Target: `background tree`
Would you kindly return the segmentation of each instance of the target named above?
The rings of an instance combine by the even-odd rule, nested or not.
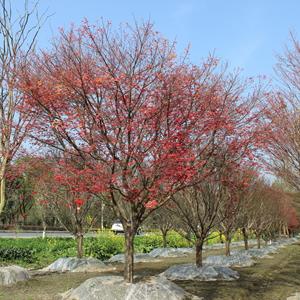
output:
[[[24,226],[27,219],[28,215],[34,204],[34,197],[32,180],[30,171],[30,167],[26,158],[20,158],[20,159],[11,164],[7,169],[6,176],[6,196],[7,202],[4,210],[2,216],[3,223],[7,223],[11,226],[15,226],[20,225]]]
[[[83,256],[83,241],[84,235],[96,222],[101,212],[99,199],[94,194],[96,191],[99,195],[101,187],[95,180],[95,176],[90,172],[86,172],[83,165],[75,161],[67,158],[63,158],[58,161],[52,158],[52,161],[48,161],[44,176],[38,178],[38,187],[41,183],[45,186],[42,197],[37,193],[41,205],[51,209],[51,211],[65,229],[73,234],[77,242],[77,257],[80,258]]]
[[[26,0],[24,3],[24,9],[21,15],[15,14],[16,10],[12,8],[11,2],[7,0],[0,0],[0,31],[1,35],[0,44],[0,117],[0,215],[5,207],[5,184],[7,168],[14,157],[20,148],[30,129],[33,123],[33,117],[29,111],[19,109],[24,103],[24,96],[19,87],[18,74],[22,68],[26,67],[28,57],[33,50],[36,38],[41,26],[41,22],[45,17],[39,18],[36,4],[30,9]]]
[[[225,238],[225,255],[228,256],[230,255],[230,245],[234,234],[239,228],[239,220],[240,214],[243,210],[247,208],[244,202],[245,201],[244,196],[249,188],[249,183],[253,175],[253,173],[246,160],[244,163],[239,162],[230,166],[226,170],[226,178],[223,179],[223,183],[225,191],[222,198],[220,208],[218,212],[219,223],[219,230]]]
[[[268,149],[269,158],[266,161],[269,165],[270,170],[279,178],[281,178],[295,190],[299,192],[300,184],[299,170],[300,164],[299,156],[300,152],[299,144],[300,130],[299,100],[300,84],[299,68],[300,64],[300,50],[299,43],[295,37],[291,34],[291,44],[282,55],[278,56],[278,61],[275,69],[278,75],[279,83],[275,88],[275,92],[269,95],[269,106],[266,112],[266,119],[270,126],[271,130],[268,138],[270,141]]]
[[[178,215],[178,219],[183,223],[183,231],[186,231],[185,228],[193,234],[194,241],[196,248],[196,264],[198,267],[202,267],[202,258],[203,244],[209,237],[211,230],[217,226],[216,222],[221,201],[224,191],[223,187],[213,179],[208,179],[207,181],[179,192],[172,197],[172,201],[175,204],[172,210],[175,215]]]
[[[164,206],[160,207],[153,212],[147,219],[144,224],[146,226],[151,229],[155,228],[159,229],[162,235],[163,241],[163,247],[166,248],[168,243],[168,238],[167,240],[168,233],[178,227],[176,224],[178,220],[177,216],[172,212],[169,207],[171,204],[169,203]]]

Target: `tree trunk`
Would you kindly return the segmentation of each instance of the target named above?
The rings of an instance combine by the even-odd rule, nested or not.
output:
[[[261,247],[261,239],[260,234],[257,234],[257,248],[260,249]]]
[[[244,241],[244,246],[246,251],[247,250],[249,249],[248,240],[248,234],[246,228],[242,228],[242,232]]]
[[[83,256],[83,234],[81,233],[77,233],[76,237],[77,247],[77,258],[82,258]]]
[[[125,255],[124,274],[124,278],[127,283],[133,283],[134,260],[134,242],[135,232],[131,229],[133,228],[124,228],[125,230],[125,246],[126,244]]]
[[[279,238],[281,238],[282,234],[282,227],[280,224],[278,234]]]
[[[196,241],[196,266],[200,268],[203,264],[202,263],[203,258],[202,254],[203,250],[203,240],[198,238]]]
[[[46,223],[44,219],[42,222],[43,229],[42,238],[45,239],[46,235],[47,224]]]
[[[104,204],[102,199],[101,201],[101,213],[100,226],[102,232],[104,228]]]
[[[220,243],[223,243],[224,242],[222,236],[222,232],[219,232],[219,237]]]
[[[285,236],[288,237],[289,237],[289,233],[288,226],[286,225],[284,226],[285,230]]]
[[[166,248],[167,246],[167,231],[162,231],[163,244],[163,248]]]
[[[6,198],[5,191],[6,193],[6,184],[5,179],[3,176],[0,181],[0,216],[3,211],[5,206]]]
[[[230,247],[231,239],[227,236],[226,235],[225,246],[225,254],[226,256],[230,256]]]

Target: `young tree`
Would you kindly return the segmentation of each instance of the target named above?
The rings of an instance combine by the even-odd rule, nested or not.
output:
[[[27,161],[26,157],[22,157],[13,163],[10,164],[6,171],[6,205],[2,215],[3,222],[8,221],[8,224],[12,225],[16,225],[21,222],[23,226],[24,225],[28,215],[34,204],[34,197],[33,188],[30,171],[30,166],[27,165]]]
[[[0,123],[0,215],[2,212],[6,202],[6,198],[5,185],[7,169],[10,163],[15,156],[27,135],[33,123],[33,117],[29,111],[24,110],[20,111],[20,107],[24,105],[24,96],[19,87],[18,74],[22,68],[26,68],[27,59],[34,47],[36,38],[41,26],[41,20],[38,16],[32,24],[37,14],[37,7],[35,4],[32,9],[28,7],[27,1],[24,2],[24,10],[21,15],[14,14],[15,10],[10,1],[0,0],[0,31],[1,35],[0,46]]]
[[[160,207],[153,212],[147,220],[146,219],[145,225],[151,228],[159,229],[162,235],[163,241],[163,247],[166,248],[168,243],[167,237],[169,232],[177,227],[176,224],[177,218],[175,214],[168,208],[169,204],[166,205],[161,207]]]
[[[280,83],[269,97],[269,106],[266,112],[266,119],[269,124],[271,129],[268,138],[271,141],[267,152],[269,156],[266,161],[269,165],[271,171],[277,176],[285,181],[292,187],[298,191],[300,190],[300,179],[299,174],[300,158],[299,121],[300,121],[299,108],[300,77],[299,73],[300,61],[300,46],[295,36],[291,35],[291,41],[292,43],[290,47],[286,47],[286,51],[282,55],[278,56],[278,61],[275,67]]]
[[[234,233],[238,230],[239,226],[239,218],[244,209],[247,209],[247,205],[245,205],[245,201],[244,196],[249,189],[249,185],[253,176],[253,172],[249,165],[247,160],[244,160],[244,163],[240,161],[238,164],[229,166],[227,170],[227,177],[223,179],[223,184],[225,187],[226,192],[224,194],[220,208],[218,212],[219,224],[219,229],[221,233],[225,236],[225,255],[230,257],[230,246]]]
[[[238,213],[237,220],[237,225],[240,230],[241,230],[243,237],[245,250],[249,250],[249,242],[248,244],[249,233],[251,232],[253,223],[253,219],[254,215],[251,213],[253,209],[253,204],[254,204],[252,200],[254,196],[255,190],[255,188],[257,184],[257,178],[259,178],[259,174],[257,168],[256,169],[248,170],[249,173],[248,186],[246,189],[243,189],[240,194],[240,206],[241,208]]]
[[[251,227],[254,232],[256,236],[257,242],[257,247],[260,248],[261,246],[261,240],[263,233],[267,233],[268,230],[272,227],[274,219],[276,219],[276,215],[273,214],[272,211],[278,212],[278,209],[276,208],[273,210],[275,202],[271,197],[273,196],[269,187],[262,181],[258,181],[255,186],[251,201],[252,206],[248,214],[251,215],[252,221],[252,225]]]
[[[202,267],[202,254],[204,242],[208,239],[210,231],[217,226],[217,216],[224,191],[223,187],[213,179],[208,179],[207,181],[179,192],[172,197],[172,201],[174,204],[173,213],[176,214],[183,225],[191,231],[195,238],[195,242],[196,256],[195,260],[198,267]]]
[[[40,198],[40,204],[49,207],[62,226],[68,231],[72,233],[76,239],[77,245],[77,257],[80,258],[84,255],[83,250],[83,241],[84,235],[95,223],[101,212],[100,207],[101,202],[94,194],[100,195],[102,189],[101,184],[96,181],[98,177],[93,174],[91,170],[85,170],[85,167],[76,161],[68,158],[64,158],[57,161],[54,160],[46,162],[47,169],[44,169],[45,173],[37,179],[38,192],[43,195],[36,194],[36,197]],[[44,189],[40,189],[40,185],[44,185]]]
[[[287,228],[290,216],[289,211],[293,210],[291,206],[290,197],[288,194],[281,190],[268,184],[262,179],[257,179],[251,187],[251,191],[248,198],[248,214],[248,218],[251,223],[251,230],[256,234],[258,248],[261,248],[261,238],[267,241],[275,237],[281,228]]]

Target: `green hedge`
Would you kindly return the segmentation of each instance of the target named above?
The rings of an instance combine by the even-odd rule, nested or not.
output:
[[[33,249],[23,248],[12,247],[8,248],[5,247],[1,247],[0,250],[0,257],[2,261],[12,261],[21,260],[27,263],[32,263],[34,260],[34,251]]]
[[[48,264],[61,257],[67,257],[76,256],[76,241],[72,238],[43,238],[14,239],[0,238],[0,265],[13,262],[22,265],[29,265],[32,267],[40,267]],[[114,255],[124,252],[124,235],[114,235],[113,233],[105,231],[98,233],[96,237],[86,237],[84,240],[84,252],[86,256],[91,256],[103,260],[108,259]],[[136,252],[148,253],[155,248],[163,247],[163,241],[162,236],[158,233],[149,233],[142,236],[136,236],[134,243]],[[188,242],[176,232],[171,232],[168,234],[167,247],[188,247],[190,246]],[[218,233],[212,233],[213,238],[208,241],[209,244],[218,242],[220,241]]]
[[[46,264],[60,257],[65,257],[76,256],[76,241],[72,238],[43,238],[14,239],[0,238],[0,263],[15,261],[17,263],[31,263],[34,265],[38,266]],[[103,260],[108,259],[114,255],[124,252],[124,236],[120,235],[115,235],[110,232],[103,232],[94,237],[86,237],[84,240],[84,252],[86,256],[91,256]],[[136,236],[134,243],[135,245],[135,251],[145,253],[149,252],[155,248],[163,246],[163,241],[161,235],[154,233],[150,233],[143,236]],[[173,232],[168,235],[168,247],[184,247],[188,246],[186,240],[176,233]]]

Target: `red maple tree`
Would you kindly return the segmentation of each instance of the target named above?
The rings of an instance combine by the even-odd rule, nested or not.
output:
[[[86,22],[79,28],[72,28],[68,33],[62,30],[59,39],[54,43],[52,51],[42,53],[32,59],[32,66],[22,74],[22,86],[27,96],[27,109],[40,119],[35,129],[35,140],[82,161],[84,172],[93,172],[110,199],[114,210],[124,227],[126,244],[125,279],[131,283],[133,279],[133,240],[140,224],[153,210],[167,202],[174,193],[186,187],[198,183],[215,170],[213,164],[209,164],[212,157],[219,156],[221,160],[237,160],[239,155],[251,160],[255,149],[259,146],[261,133],[258,124],[259,112],[252,109],[260,94],[257,90],[247,97],[242,96],[246,88],[245,84],[239,82],[238,75],[225,76],[225,70],[217,71],[218,61],[211,56],[199,67],[177,60],[174,46],[158,34],[150,23],[122,28],[118,31],[113,31],[110,24],[92,26]],[[231,152],[231,156],[222,154]]]

